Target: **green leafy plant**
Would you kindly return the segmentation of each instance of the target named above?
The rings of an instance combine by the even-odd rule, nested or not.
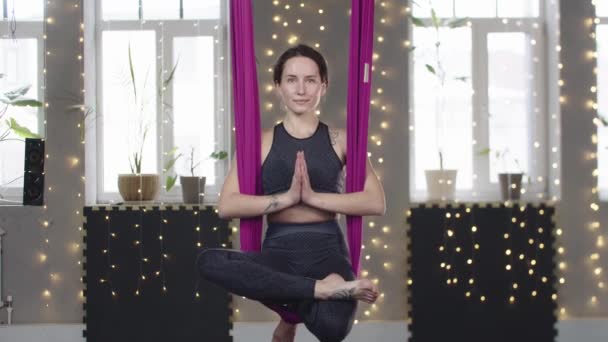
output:
[[[195,176],[194,171],[200,164],[200,161],[195,164],[194,151],[194,147],[191,147],[190,154],[190,155],[188,159],[190,165],[189,167],[191,176]],[[217,151],[211,153],[208,158],[219,160],[225,159],[228,155],[226,151]]]
[[[518,159],[512,155],[508,147],[501,149],[494,149],[486,148],[478,152],[479,155],[490,155],[493,151],[495,159],[501,163],[501,167],[503,172],[507,173],[511,170],[515,170],[517,174],[518,173],[525,174]]]
[[[425,64],[425,69],[435,78],[439,90],[436,94],[436,119],[437,125],[440,125],[440,118],[444,111],[445,105],[445,87],[448,76],[441,59],[441,50],[442,44],[441,29],[446,28],[453,29],[466,26],[470,18],[450,18],[446,19],[438,17],[432,0],[425,0],[430,9],[430,15],[431,21],[430,25],[423,20],[412,15],[410,17],[413,25],[417,27],[428,28],[433,28],[435,35],[435,40],[434,44],[435,50],[434,59],[432,64]],[[440,169],[444,170],[443,161],[444,153],[443,148],[443,144],[438,144],[438,153]],[[468,82],[469,78],[465,76],[458,76],[456,77],[451,77],[451,80],[463,82]],[[440,138],[439,126],[436,131],[438,139]],[[412,1],[415,5],[420,6],[419,1]],[[409,51],[413,51],[416,47],[411,47]]]
[[[128,47],[128,58],[129,76],[128,85],[132,90],[134,104],[137,109],[137,130],[136,135],[137,147],[135,152],[130,152],[129,161],[131,172],[135,174],[141,174],[142,161],[143,157],[143,151],[150,127],[150,122],[145,120],[145,112],[148,99],[142,98],[148,83],[150,70],[147,69],[142,88],[139,92],[136,81],[136,71],[134,65],[130,41]],[[160,80],[157,92],[160,98],[172,82],[179,63],[179,56],[167,78]],[[158,75],[163,75],[162,70],[159,70]],[[170,106],[170,104],[162,103],[165,105]]]
[[[31,86],[27,85],[16,89],[0,93],[0,127],[5,126],[4,130],[0,132],[0,141],[13,140],[21,141],[22,140],[9,138],[11,132],[22,138],[41,138],[38,134],[32,132],[26,127],[18,123],[17,119],[8,114],[10,107],[42,107],[42,103],[34,99],[26,98],[25,95],[29,90]],[[0,74],[0,79],[6,75]]]
[[[164,172],[167,173],[173,168],[176,162],[180,158],[185,156],[181,153],[177,153],[178,148],[176,147],[166,154],[169,158],[164,167]],[[188,159],[190,174],[193,178],[195,175],[195,169],[200,165],[200,161],[195,163],[195,148],[191,146],[189,154]],[[166,192],[172,189],[176,182],[178,175],[167,174],[165,181]],[[226,151],[215,151],[217,152],[212,152],[208,158],[219,160],[225,159],[228,155]]]

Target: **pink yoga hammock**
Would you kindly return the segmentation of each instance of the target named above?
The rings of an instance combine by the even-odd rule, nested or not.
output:
[[[242,194],[258,195],[262,194],[261,169],[261,132],[259,98],[253,32],[253,20],[251,0],[230,0],[230,12],[233,88],[237,159],[237,168],[240,190]],[[373,44],[374,0],[351,0],[351,11],[348,96],[347,101],[347,155],[346,192],[355,192],[362,191],[366,174],[367,146],[371,81],[371,73]],[[245,218],[240,220],[240,242],[242,251],[261,251],[263,217]],[[347,238],[353,272],[358,278],[362,236],[362,216],[347,216]],[[292,323],[298,323],[302,320],[294,313],[274,305],[268,305],[286,321]]]

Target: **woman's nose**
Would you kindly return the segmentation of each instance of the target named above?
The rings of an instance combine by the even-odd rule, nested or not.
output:
[[[296,90],[298,94],[302,94],[305,93],[305,86],[304,82],[299,82],[298,81]]]

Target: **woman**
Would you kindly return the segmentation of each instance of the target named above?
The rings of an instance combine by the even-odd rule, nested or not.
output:
[[[264,196],[243,195],[239,191],[235,157],[221,192],[218,209],[221,218],[237,218],[267,215],[268,226],[261,252],[255,253],[216,249],[206,249],[199,255],[198,266],[203,277],[236,294],[268,304],[279,304],[299,315],[308,329],[322,342],[342,341],[350,331],[354,318],[358,300],[374,304],[378,295],[378,288],[368,279],[355,280],[343,236],[336,215],[383,215],[385,211],[384,191],[368,159],[364,191],[352,193],[340,193],[346,156],[346,133],[344,129],[331,129],[319,120],[315,113],[328,85],[328,74],[326,62],[320,53],[306,45],[298,45],[283,53],[274,68],[275,90],[285,109],[285,116],[282,122],[262,134],[262,172]],[[281,320],[273,335],[272,342],[285,342],[294,340],[296,326]]]

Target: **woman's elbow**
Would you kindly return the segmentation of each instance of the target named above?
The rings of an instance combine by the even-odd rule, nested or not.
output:
[[[218,202],[217,211],[219,218],[222,219],[227,220],[232,219],[232,214],[230,210],[226,204],[226,202],[225,198],[223,199],[220,195],[220,198]]]
[[[379,196],[379,198],[373,202],[377,204],[376,205],[374,209],[374,215],[377,216],[384,216],[386,212],[386,204],[385,197],[383,196]]]
[[[365,215],[378,216],[383,216],[386,211],[386,204],[385,197],[383,191],[376,191],[371,189],[366,192],[367,196],[366,200],[368,213]]]
[[[383,205],[379,205],[375,208],[374,213],[373,215],[378,216],[384,216],[386,211],[386,207],[383,203]]]
[[[218,212],[217,212],[220,219],[226,220],[231,219],[225,210],[225,208],[218,206]]]

